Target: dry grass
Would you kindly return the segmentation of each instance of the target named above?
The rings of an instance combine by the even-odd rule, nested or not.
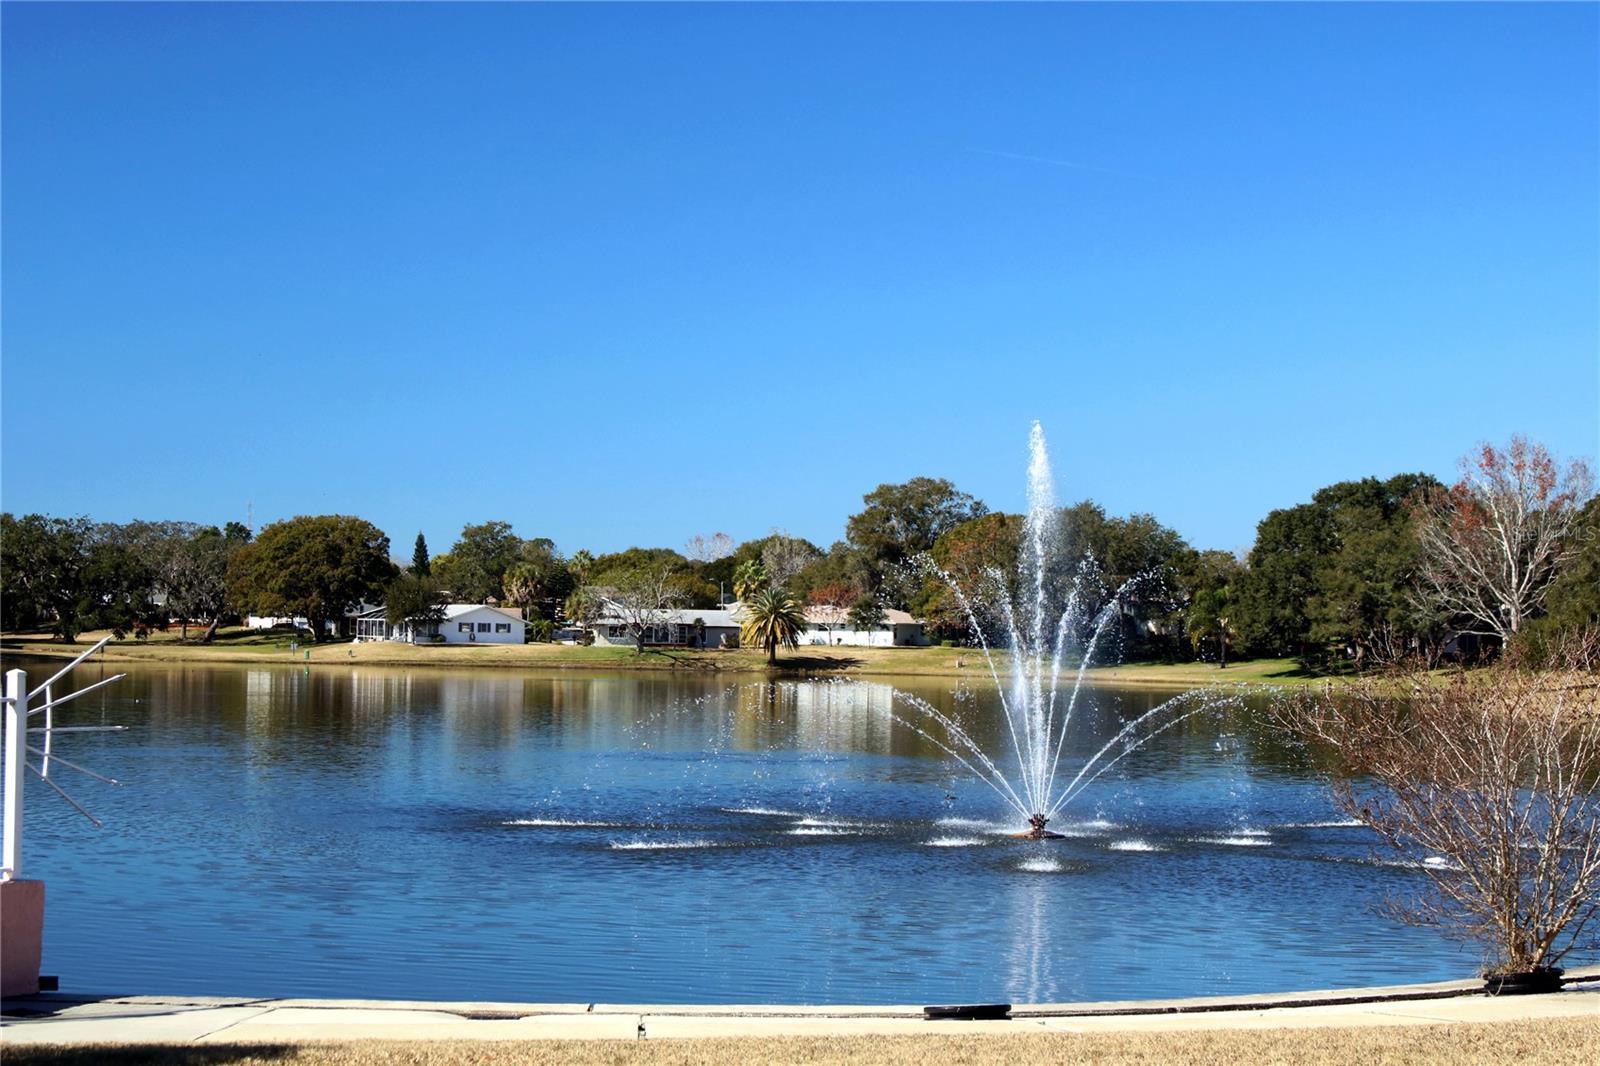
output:
[[[1600,1061],[1600,1017],[1483,1024],[1348,1028],[1073,1034],[1063,1033],[993,1036],[933,1036],[734,1038],[705,1040],[489,1042],[364,1042],[294,1045],[7,1047],[6,1066],[141,1066],[172,1063],[181,1066],[572,1066],[738,1066],[755,1063],[819,1066],[1037,1066],[1091,1062],[1105,1066],[1199,1066],[1219,1063],[1456,1066],[1536,1066]]]

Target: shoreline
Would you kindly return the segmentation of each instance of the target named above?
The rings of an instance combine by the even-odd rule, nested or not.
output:
[[[481,669],[569,672],[636,672],[741,675],[795,679],[814,677],[924,676],[987,681],[991,673],[982,651],[974,648],[805,646],[781,652],[776,667],[769,666],[760,650],[650,650],[636,655],[631,649],[547,644],[459,646],[334,642],[290,647],[288,640],[229,634],[213,644],[181,643],[173,637],[151,641],[113,641],[93,657],[92,662],[162,665],[270,665],[306,667],[365,666],[386,668]],[[1268,688],[1341,683],[1342,678],[1304,673],[1293,660],[1247,660],[1222,669],[1207,663],[1137,663],[1090,667],[1084,674],[1085,682],[1108,686],[1167,688],[1235,687]],[[17,659],[70,660],[89,648],[102,634],[83,634],[68,644],[37,634],[0,634],[0,662]]]
[[[1009,1020],[927,1021],[920,1006],[688,1005],[573,1003],[531,1003],[171,996],[105,996],[46,993],[7,1000],[3,1044],[131,1043],[208,1044],[270,1040],[274,1042],[389,1040],[567,1040],[596,1041],[658,1039],[988,1035],[1033,1033],[1082,1034],[1101,1032],[1190,1033],[1202,1030],[1271,1028],[1280,1030],[1500,1023],[1567,1018],[1587,1019],[1600,1029],[1600,966],[1569,970],[1561,992],[1520,996],[1487,996],[1481,980],[1233,996],[1024,1005],[1013,1006]]]

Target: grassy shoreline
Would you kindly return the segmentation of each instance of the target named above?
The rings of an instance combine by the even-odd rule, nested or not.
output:
[[[96,661],[163,664],[241,664],[508,669],[572,671],[680,671],[787,676],[922,676],[983,679],[990,670],[982,652],[972,648],[870,648],[806,646],[780,653],[777,668],[769,667],[760,650],[650,650],[636,655],[632,649],[548,644],[463,646],[415,646],[390,642],[298,644],[288,634],[233,629],[221,631],[212,644],[180,640],[177,633],[155,634],[147,641],[114,640],[96,656]],[[1090,668],[1086,676],[1092,682],[1122,686],[1197,687],[1212,685],[1278,686],[1328,683],[1332,679],[1304,671],[1294,660],[1249,660],[1220,669],[1209,663],[1140,663]],[[108,633],[83,633],[71,644],[37,633],[0,635],[0,662],[21,656],[70,660]]]

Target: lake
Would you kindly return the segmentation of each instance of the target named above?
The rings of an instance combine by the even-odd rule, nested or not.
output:
[[[57,753],[125,782],[115,789],[60,769],[53,774],[106,823],[97,831],[34,779],[27,793],[26,875],[48,881],[44,973],[61,975],[63,990],[113,993],[667,1003],[833,1003],[1034,1002],[1243,993],[1456,978],[1474,973],[1478,952],[1376,915],[1372,905],[1424,875],[1373,853],[1373,837],[1342,819],[1304,757],[1263,724],[1257,707],[1191,719],[1127,757],[1051,824],[1069,839],[1031,843],[1004,835],[1021,828],[992,791],[890,715],[892,683],[961,718],[992,752],[1004,750],[994,693],[931,678],[738,683],[698,674],[593,674],[221,666],[129,666],[127,679],[70,705],[60,724],[127,724],[127,733],[65,735]],[[1076,712],[1063,765],[1082,760],[1130,719],[1173,693],[1094,689]],[[96,664],[76,671],[79,686],[114,672]]]

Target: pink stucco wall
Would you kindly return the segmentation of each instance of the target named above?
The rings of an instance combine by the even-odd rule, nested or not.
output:
[[[37,994],[41,957],[45,894],[43,880],[14,880],[0,883],[0,998]]]

